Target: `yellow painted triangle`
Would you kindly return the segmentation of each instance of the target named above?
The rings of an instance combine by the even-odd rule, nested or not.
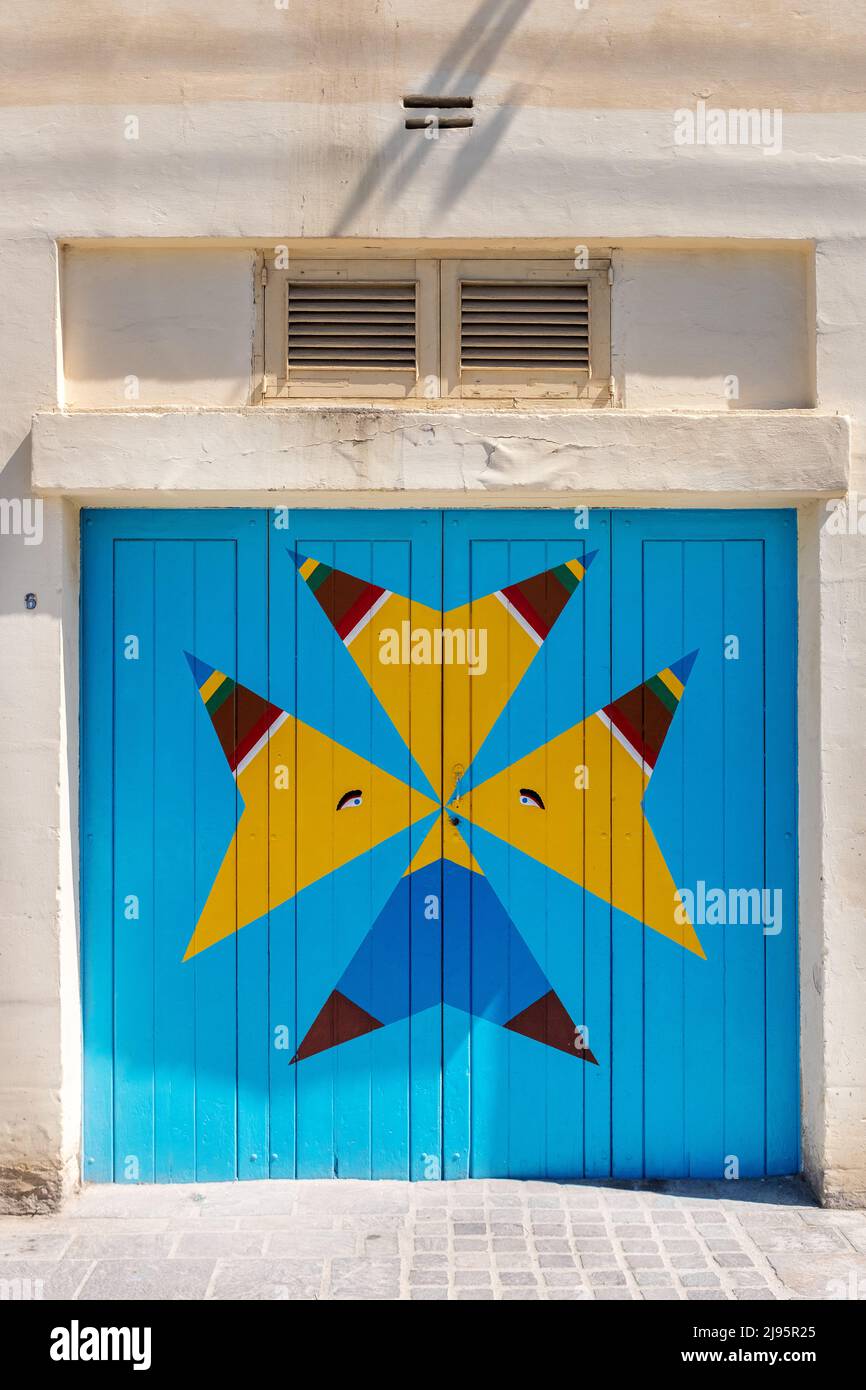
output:
[[[602,719],[593,715],[476,787],[462,798],[460,809],[465,818],[695,954],[705,956],[691,922],[676,920],[683,915],[672,877],[643,812],[642,801],[649,780],[640,765],[612,735]],[[540,809],[528,791],[541,800],[545,809]]]
[[[243,813],[183,958],[188,959],[285,902],[306,887],[372,849],[437,809],[436,802],[327,736],[288,715],[238,777],[238,790],[244,804]],[[349,791],[357,794],[337,809]]]
[[[392,592],[346,647],[433,788],[439,788],[441,776],[441,666],[424,658],[433,653],[435,633],[441,629],[441,616],[439,611]]]
[[[443,671],[445,708],[450,726],[465,729],[467,745],[462,751],[460,760],[468,766],[472,750],[478,750],[519,684],[539,650],[539,645],[516,620],[496,594],[490,594],[448,611],[444,616],[444,627],[447,631],[466,634],[464,640],[475,659],[473,665],[446,665]]]
[[[571,559],[499,590],[448,610],[443,616],[444,631],[461,636],[464,648],[471,658],[464,664],[457,663],[444,666],[445,752],[444,762],[446,769],[457,763],[468,767],[520,683],[586,572],[580,560]],[[521,615],[514,603],[519,591],[525,604],[536,609],[534,620]],[[566,571],[570,571],[569,589],[562,581]],[[551,590],[556,596],[551,607]]]

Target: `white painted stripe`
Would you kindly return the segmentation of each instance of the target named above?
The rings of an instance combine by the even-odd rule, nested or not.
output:
[[[509,613],[539,647],[542,645],[543,639],[528,623],[525,619],[506,597],[502,591],[496,591],[496,596]]]
[[[276,731],[289,717],[287,711],[281,711],[278,716],[238,765],[234,773],[235,780],[246,768],[250,764]]]
[[[355,638],[372,619],[376,613],[390,596],[392,591],[385,590],[359,621],[350,633],[342,640],[348,648]]]
[[[629,754],[632,758],[641,768],[647,777],[651,776],[652,768],[645,761],[634,747],[600,709],[596,715],[613,736]]]

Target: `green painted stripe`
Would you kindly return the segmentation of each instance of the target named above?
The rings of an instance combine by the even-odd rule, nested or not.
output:
[[[235,681],[228,677],[226,677],[221,684],[206,703],[206,708],[211,716],[215,714],[226,700],[231,695],[235,688]]]
[[[570,594],[574,592],[580,582],[576,575],[563,564],[554,568],[552,572],[554,576],[558,579]]]
[[[327,579],[333,571],[332,568],[320,562],[317,567],[306,581],[311,591],[315,593],[318,589]]]
[[[676,711],[679,702],[673,693],[656,674],[645,683],[667,709],[672,713]]]

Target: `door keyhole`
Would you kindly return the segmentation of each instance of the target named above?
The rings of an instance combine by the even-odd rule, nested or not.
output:
[[[455,810],[459,806],[460,798],[459,794],[455,794],[462,778],[465,772],[465,768],[460,764],[456,764],[452,769],[453,782],[452,795],[449,799],[449,803]],[[456,816],[449,813],[449,818],[452,824],[456,826],[459,822]]]

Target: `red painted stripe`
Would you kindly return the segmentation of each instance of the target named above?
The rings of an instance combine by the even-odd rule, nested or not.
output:
[[[645,745],[641,737],[631,724],[613,704],[604,708],[604,713],[628,741],[647,765],[654,768],[656,760],[656,753],[649,745]]]
[[[237,746],[229,759],[229,765],[233,772],[243,759],[276,720],[282,712],[280,708],[268,703],[261,718],[251,729],[246,736]]]
[[[549,626],[545,627],[540,615],[527,601],[517,585],[505,588],[501,592],[510,604],[516,609],[543,642],[550,630]]]
[[[335,625],[337,633],[344,641],[361,619],[378,600],[385,591],[384,588],[371,585],[365,590]]]

